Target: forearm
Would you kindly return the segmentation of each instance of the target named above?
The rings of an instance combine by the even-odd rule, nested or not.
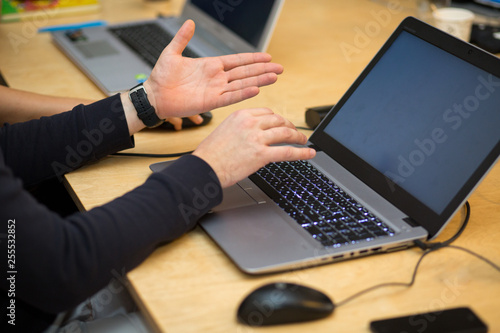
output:
[[[129,271],[147,257],[159,244],[174,240],[195,226],[197,219],[222,200],[222,190],[210,167],[203,161],[193,156],[184,156],[166,170],[153,175],[140,187],[109,203],[85,213],[75,214],[64,220],[35,202],[22,188],[17,181],[8,175],[0,157],[0,201],[4,204],[0,209],[0,218],[5,222],[0,232],[7,233],[7,220],[15,219],[16,236],[19,240],[16,247],[16,266],[22,273],[16,281],[16,297],[49,313],[56,313],[74,306],[106,285],[113,276]],[[8,289],[7,281],[0,282],[0,289]],[[6,242],[1,242],[0,248],[7,253]],[[6,272],[7,260],[0,267]]]
[[[0,99],[2,102],[0,105],[0,126],[7,122],[11,124],[40,118],[43,116],[49,116],[73,109],[76,105],[83,104],[91,104],[91,100],[76,98],[50,96],[29,92],[14,89],[2,86],[0,86]]]
[[[51,177],[60,176],[77,168],[86,163],[97,160],[107,155],[133,146],[133,142],[130,137],[128,125],[125,120],[124,111],[119,96],[113,96],[86,106],[80,105],[76,107],[72,111],[36,120],[10,125],[6,125],[0,129],[0,143],[7,165],[13,170],[15,175],[23,180],[27,186]]]

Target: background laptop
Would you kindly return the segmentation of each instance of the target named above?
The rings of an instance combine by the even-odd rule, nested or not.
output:
[[[223,203],[202,219],[201,226],[243,272],[255,274],[292,269],[377,253],[402,249],[412,245],[415,239],[433,239],[462,206],[469,195],[497,160],[500,152],[500,59],[413,18],[406,18],[358,78],[310,137],[309,144],[317,149],[317,155],[309,164],[317,170],[308,172],[317,175],[318,170],[328,178],[316,177],[316,183],[329,186],[336,192],[340,186],[348,195],[348,199],[342,199],[343,215],[327,220],[312,220],[299,216],[298,222],[292,217],[296,212],[286,212],[297,194],[307,201],[312,195],[317,196],[316,189],[284,194],[285,200],[268,188],[273,184],[285,189],[292,180],[303,185],[303,179],[295,174],[289,178],[276,175],[273,170],[291,168],[283,163],[269,165],[256,174],[225,190]],[[321,198],[325,207],[338,200],[334,192],[330,199]],[[350,242],[346,236],[361,231],[361,238]],[[359,215],[361,227],[345,218]],[[165,167],[161,163],[152,166],[153,171]],[[386,235],[375,229],[375,224],[381,226]],[[347,205],[347,201],[358,201],[353,207]],[[373,223],[375,215],[380,221]]]
[[[181,17],[166,17],[148,21],[133,22],[105,27],[95,27],[76,30],[52,32],[53,40],[68,57],[73,61],[108,95],[127,90],[146,79],[149,75],[160,53],[187,19],[193,19],[196,24],[196,32],[183,55],[193,57],[216,56],[235,53],[265,51],[282,7],[284,0],[258,0],[233,2],[205,0],[186,0]]]

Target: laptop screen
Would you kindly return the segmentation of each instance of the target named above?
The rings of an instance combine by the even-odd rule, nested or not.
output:
[[[191,3],[208,15],[228,28],[253,46],[258,47],[274,6],[275,0],[228,1],[198,0],[191,0]]]
[[[369,73],[325,128],[326,133],[356,154],[369,164],[437,213],[441,213],[500,140],[500,79],[481,69],[407,32],[403,31]]]
[[[342,107],[325,129],[326,133],[349,149],[437,213],[441,213],[451,200],[500,140],[500,79],[422,40],[407,32],[403,31]]]
[[[500,8],[500,0],[476,0],[474,1],[478,3],[496,8]]]

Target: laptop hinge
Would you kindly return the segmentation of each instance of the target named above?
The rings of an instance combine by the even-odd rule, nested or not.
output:
[[[415,220],[410,217],[407,217],[403,219],[403,220],[413,227],[418,227],[419,225]]]

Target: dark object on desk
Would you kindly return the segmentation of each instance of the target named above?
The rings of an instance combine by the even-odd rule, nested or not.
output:
[[[500,26],[496,27],[488,25],[480,24],[475,24],[472,26],[471,37],[470,42],[491,53],[500,53]]]
[[[0,71],[0,85],[2,85],[8,87],[8,85],[1,73]]]
[[[307,108],[306,110],[305,117],[306,124],[312,129],[315,129],[324,118],[334,105],[327,105],[323,106]]]
[[[335,306],[329,297],[317,290],[305,286],[289,283],[273,283],[262,286],[250,293],[242,302],[237,312],[237,315],[240,321],[251,326],[262,326],[302,322],[320,319],[329,316],[333,311]]]
[[[212,120],[213,116],[211,112],[206,112],[199,115],[201,115],[203,119],[203,120],[201,124],[197,124],[193,123],[190,119],[186,117],[182,118],[183,119],[182,126],[183,129],[193,127],[203,126],[206,125]],[[170,130],[175,130],[174,125],[168,122],[166,122],[164,123],[157,128],[160,128]]]
[[[487,327],[476,314],[466,307],[457,308],[442,310],[436,312],[432,312],[417,314],[382,320],[372,321],[370,324],[371,331],[375,333],[397,333],[401,332],[414,333],[418,332],[435,333],[484,333],[488,331]]]

